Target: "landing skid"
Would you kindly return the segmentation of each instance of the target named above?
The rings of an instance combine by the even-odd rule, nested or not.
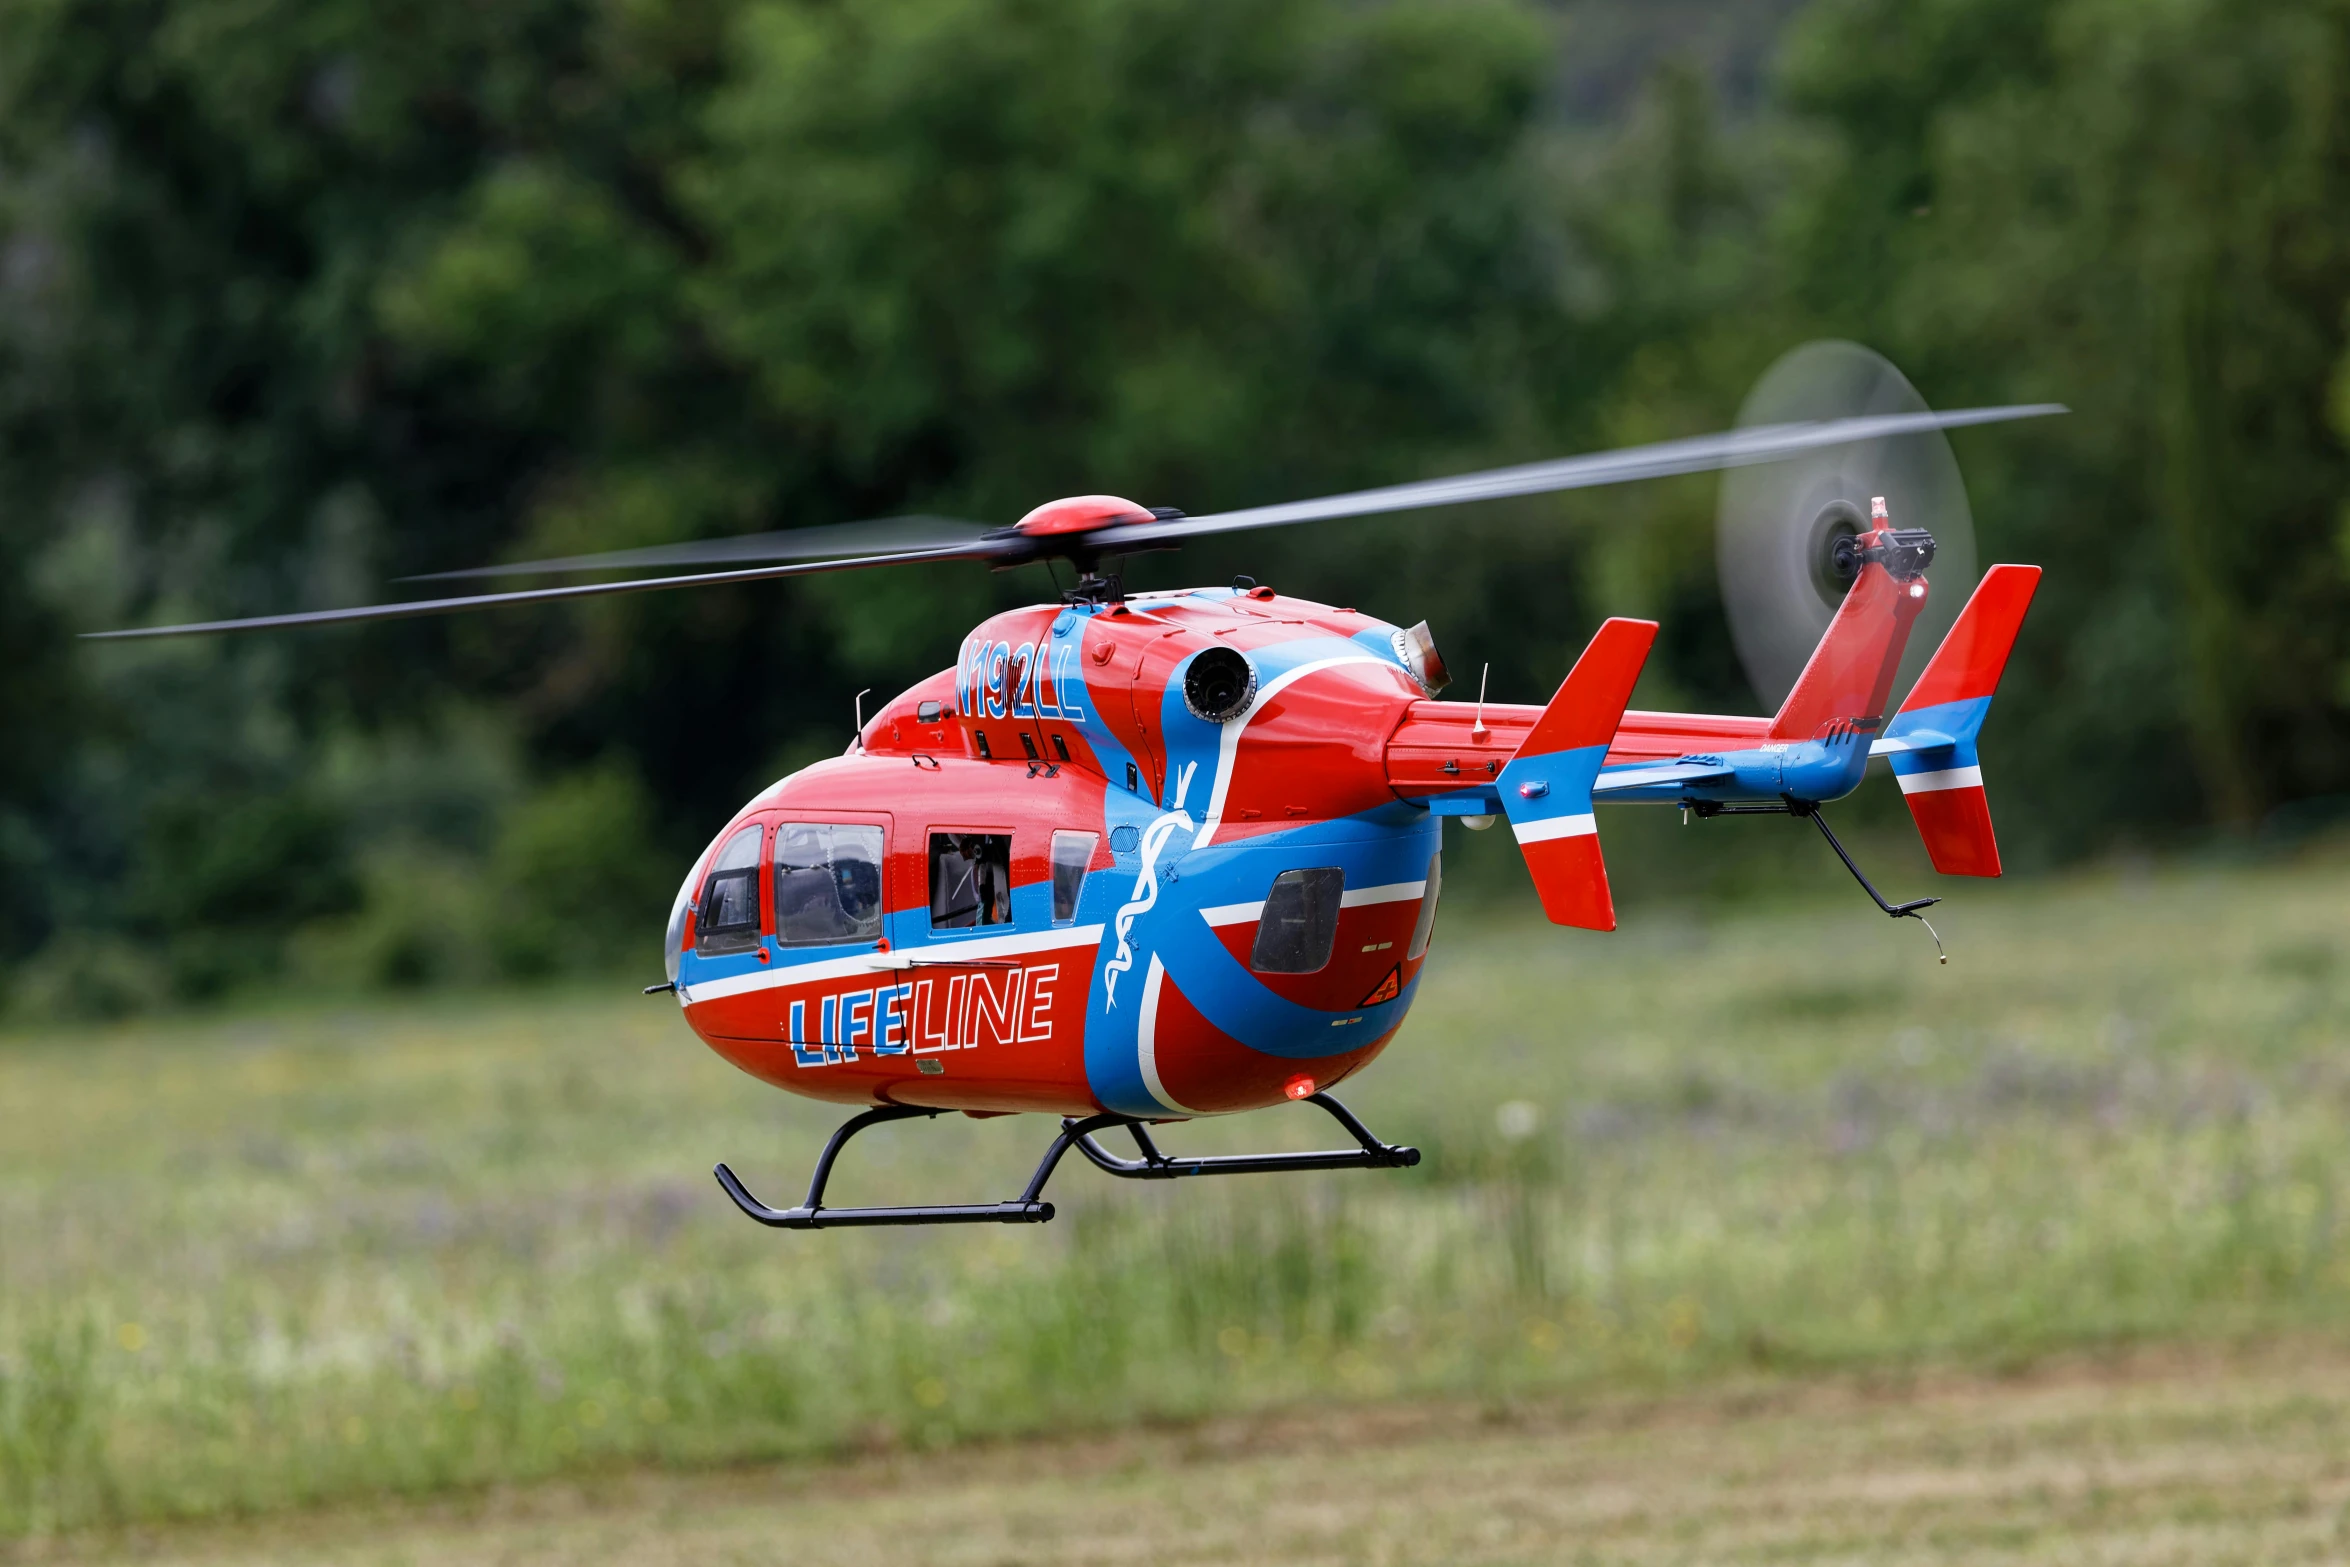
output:
[[[1872,884],[1830,828],[1817,802],[1788,798],[1780,805],[1722,805],[1692,802],[1690,806],[1701,819],[1729,815],[1785,814],[1810,819],[1844,866],[1881,911],[1893,918],[1912,918],[1925,928],[1936,944],[1939,963],[1947,965],[1947,955],[1938,933],[1921,912],[1943,900],[1935,896],[1895,904],[1888,901]]]
[[[894,1207],[825,1207],[822,1200],[838,1156],[851,1137],[869,1127],[891,1121],[935,1117],[947,1111],[890,1105],[859,1113],[836,1130],[817,1161],[806,1198],[799,1207],[777,1210],[758,1201],[724,1162],[714,1168],[716,1179],[740,1210],[759,1223],[784,1230],[893,1225],[1049,1222],[1056,1210],[1041,1194],[1063,1156],[1073,1147],[1096,1168],[1125,1179],[1171,1179],[1193,1176],[1353,1168],[1404,1168],[1419,1164],[1419,1149],[1380,1142],[1344,1105],[1328,1094],[1317,1092],[1305,1098],[1332,1116],[1359,1145],[1353,1149],[1271,1154],[1170,1157],[1159,1150],[1142,1119],[1112,1113],[1066,1118],[1019,1197],[996,1203]],[[1096,1133],[1124,1126],[1137,1146],[1140,1158],[1121,1158],[1099,1144]]]

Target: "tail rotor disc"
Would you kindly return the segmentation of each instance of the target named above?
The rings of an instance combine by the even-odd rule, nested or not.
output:
[[[1751,683],[1767,709],[1782,703],[1837,610],[1855,574],[1846,540],[1868,530],[1872,499],[1885,497],[1894,527],[1927,529],[1936,541],[1929,604],[1912,632],[1894,690],[1905,692],[1954,620],[1978,577],[1971,515],[1959,470],[1941,429],[1927,428],[1802,453],[1782,461],[1730,469],[1722,477],[1716,559],[1733,639]],[[1736,419],[1740,430],[1843,418],[1926,413],[1926,402],[1892,363],[1858,343],[1818,340],[1784,354],[1757,382]]]

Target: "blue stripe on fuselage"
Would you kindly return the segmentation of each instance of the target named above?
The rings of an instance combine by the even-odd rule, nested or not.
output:
[[[1357,817],[1306,823],[1191,850],[1191,834],[1179,827],[1168,830],[1156,869],[1159,882],[1154,906],[1137,916],[1128,932],[1132,965],[1118,976],[1115,990],[1098,981],[1090,998],[1085,1049],[1089,1086],[1106,1106],[1131,1114],[1165,1114],[1173,1109],[1152,1099],[1142,1077],[1138,1052],[1143,984],[1154,954],[1165,965],[1168,979],[1213,1026],[1252,1049],[1285,1059],[1309,1059],[1348,1050],[1394,1027],[1409,1008],[1416,986],[1380,1006],[1332,1013],[1298,1005],[1275,994],[1233,957],[1199,912],[1204,908],[1263,899],[1277,874],[1289,869],[1338,867],[1351,889],[1423,879],[1441,836],[1438,819],[1400,803]],[[1117,913],[1139,881],[1140,853],[1119,856],[1123,884],[1105,910],[1101,969],[1117,958]],[[1335,1040],[1334,1020],[1359,1014],[1365,1019]]]

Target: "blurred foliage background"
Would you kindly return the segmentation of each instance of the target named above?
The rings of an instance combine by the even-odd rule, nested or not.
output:
[[[848,739],[850,693],[928,674],[982,613],[1052,593],[1044,573],[909,572],[249,640],[77,645],[81,629],[370,601],[407,573],[917,511],[1005,522],[1053,495],[1105,490],[1200,511],[1722,427],[1770,360],[1805,338],[1850,336],[1893,356],[1935,404],[2061,399],[2073,417],[1958,437],[1986,554],[2051,568],[1996,721],[1994,792],[2014,865],[2325,816],[2350,787],[2350,463],[2350,8],[2336,0],[1553,0],[506,0],[13,0],[0,10],[0,980],[21,1010],[118,1012],[293,978],[408,985],[651,961],[665,895],[695,848],[757,786]],[[1144,586],[1249,573],[1299,593],[1434,625],[1456,671],[1491,663],[1496,698],[1540,699],[1603,612],[1665,619],[1642,702],[1749,709],[1712,586],[1711,482],[1699,480],[1246,538],[1132,563]]]

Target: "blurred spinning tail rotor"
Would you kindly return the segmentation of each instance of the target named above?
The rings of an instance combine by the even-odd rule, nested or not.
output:
[[[1722,477],[1716,549],[1721,588],[1735,645],[1764,708],[1777,708],[1792,688],[1854,579],[1853,561],[1839,541],[1869,530],[1872,499],[1885,498],[1893,528],[1928,530],[1935,540],[1928,605],[1910,635],[1894,694],[1906,692],[1954,622],[1978,579],[1972,521],[1960,472],[1941,428],[1925,428],[1806,452],[1776,463],[1731,469]],[[1759,380],[1737,415],[1739,430],[1854,417],[1923,414],[1928,406],[1898,369],[1880,355],[1852,341],[1818,341],[1798,347],[1780,358]]]

